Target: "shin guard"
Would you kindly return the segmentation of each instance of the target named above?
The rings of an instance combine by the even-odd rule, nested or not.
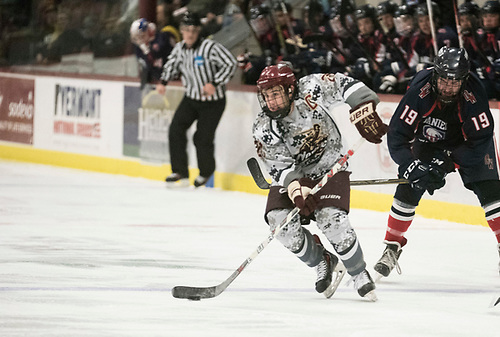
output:
[[[415,210],[416,206],[405,204],[396,199],[394,199],[390,212],[389,216],[387,229],[385,239],[387,241],[395,241],[399,243],[403,247],[407,241],[404,235],[410,226],[414,218],[415,214]]]

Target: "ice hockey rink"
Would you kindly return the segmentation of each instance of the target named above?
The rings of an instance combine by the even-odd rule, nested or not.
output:
[[[378,302],[368,302],[358,296],[352,286],[346,286],[347,275],[334,296],[328,300],[314,291],[315,271],[304,265],[275,240],[264,250],[222,294],[215,298],[198,301],[179,300],[172,297],[171,288],[177,285],[212,286],[221,283],[247,258],[268,235],[267,225],[263,222],[264,196],[208,188],[167,190],[162,182],[11,161],[0,161],[0,336],[204,336],[301,336],[371,336],[500,336],[500,306],[490,307],[491,301],[500,294],[499,258],[494,237],[489,228],[434,220],[417,217],[407,235],[409,241],[400,259],[402,275],[395,274],[377,284]],[[382,252],[387,214],[353,208],[350,219],[360,239],[370,271]],[[318,232],[313,224],[310,231]]]

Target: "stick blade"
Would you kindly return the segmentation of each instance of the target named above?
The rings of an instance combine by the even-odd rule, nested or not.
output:
[[[263,189],[267,189],[271,188],[269,183],[265,178],[261,170],[258,162],[256,158],[253,157],[247,160],[247,166],[255,182],[259,188]]]
[[[489,306],[491,308],[497,306],[500,302],[500,297],[494,297]]]
[[[194,300],[206,299],[207,298],[212,298],[216,296],[216,287],[198,287],[180,286],[176,286],[172,288],[172,294],[174,298]]]

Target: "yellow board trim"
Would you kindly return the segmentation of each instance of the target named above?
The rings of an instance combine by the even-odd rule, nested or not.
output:
[[[119,174],[134,177],[140,177],[148,179],[162,181],[171,171],[170,165],[162,164],[156,165],[139,160],[110,158],[40,149],[36,149],[30,146],[22,145],[11,146],[5,145],[0,145],[0,158],[35,163],[59,166],[111,174]],[[423,217],[475,225],[488,226],[485,218],[483,209],[479,206],[475,206],[431,200],[422,199],[415,213]],[[227,190],[266,195],[267,191],[261,190],[257,187],[250,176],[231,173],[216,172],[214,177],[215,187]],[[392,202],[392,195],[357,190],[353,189],[351,193],[351,207],[389,213]],[[190,177],[197,177],[198,169],[190,169]]]

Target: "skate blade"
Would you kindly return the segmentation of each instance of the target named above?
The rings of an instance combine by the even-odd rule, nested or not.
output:
[[[166,182],[166,187],[169,189],[171,189],[186,188],[190,186],[190,184],[189,180],[184,180],[186,181],[168,182]]]
[[[339,261],[336,267],[333,272],[333,274],[337,276],[335,278],[330,285],[323,293],[323,294],[327,299],[331,298],[337,289],[340,284],[346,273],[346,269],[344,265]]]
[[[500,297],[496,297],[494,298],[493,298],[489,306],[491,308],[492,308],[498,305],[499,308],[500,306]]]
[[[376,295],[375,290],[373,290],[369,292],[362,298],[364,298],[372,302],[374,302],[378,301],[378,299]]]
[[[376,271],[375,272],[374,283],[378,283],[384,276]]]

